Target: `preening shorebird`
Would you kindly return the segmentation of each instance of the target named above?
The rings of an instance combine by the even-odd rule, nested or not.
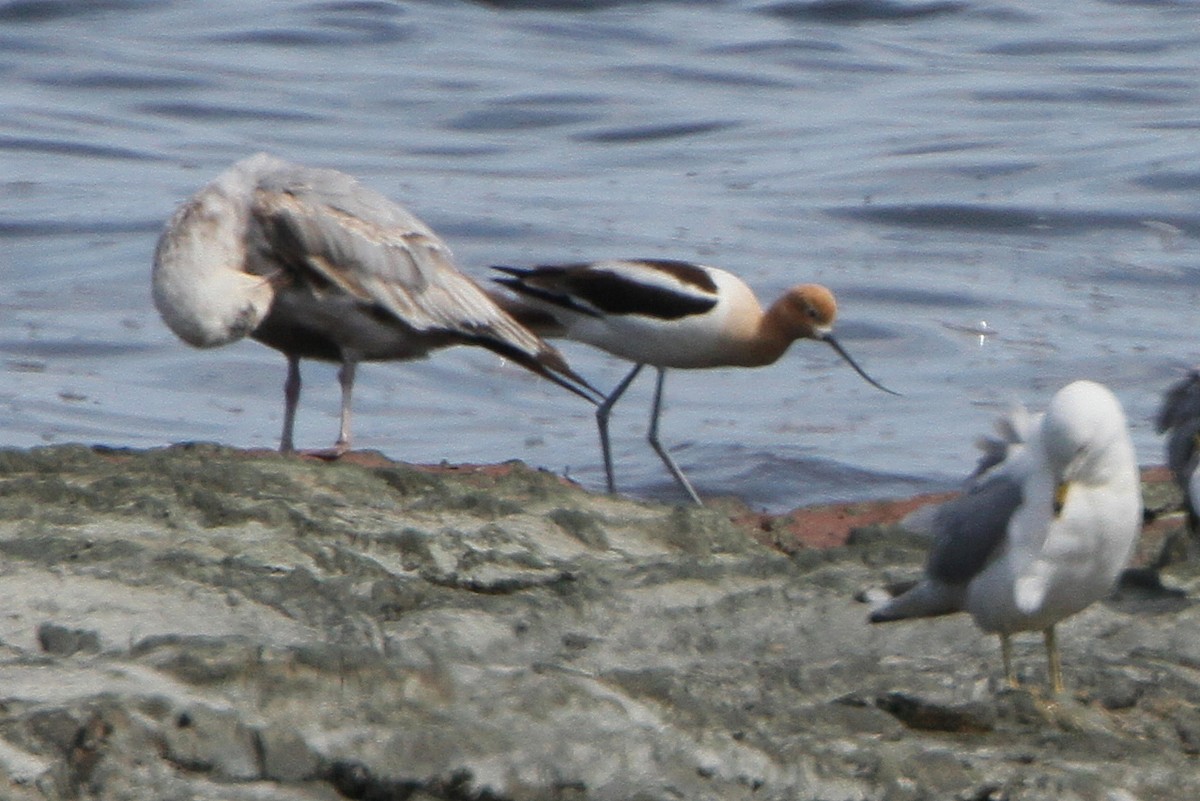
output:
[[[506,276],[494,280],[515,292],[518,299],[500,300],[510,312],[545,336],[569,338],[595,346],[636,365],[598,407],[596,414],[609,493],[616,491],[607,424],[613,407],[646,364],[655,367],[658,373],[648,432],[649,442],[678,483],[698,505],[700,497],[657,436],[666,370],[724,367],[754,367],[773,364],[797,338],[825,341],[871,385],[895,395],[864,372],[831,334],[837,308],[832,292],[816,284],[794,286],[764,311],[751,289],[735,275],[717,268],[673,260],[611,260],[588,263],[525,268],[494,266]]]
[[[338,362],[342,397],[339,435],[330,454],[338,455],[350,448],[351,394],[358,363],[421,358],[433,349],[462,344],[485,347],[593,402],[592,391],[555,349],[499,308],[483,289],[455,267],[448,247],[431,229],[403,207],[336,170],[305,168],[261,153],[237,163],[185,202],[168,222],[157,244],[152,275],[153,300],[165,322],[183,341],[201,348],[225,345],[248,336],[284,353],[288,363],[281,451],[292,452],[294,421],[301,385],[299,362],[305,358]]]
[[[1056,694],[1064,689],[1054,625],[1108,595],[1131,556],[1142,522],[1141,480],[1122,405],[1106,387],[1090,381],[1075,381],[1056,393],[1044,415],[1031,415],[1020,408],[998,423],[1001,440],[984,440],[985,453],[966,493],[940,506],[918,510],[906,522],[934,538],[923,579],[911,589],[872,611],[870,622],[877,623],[967,611],[982,630],[1000,635],[1006,679],[1014,686],[1010,636],[1019,631],[1042,631],[1048,656],[1050,687]]]

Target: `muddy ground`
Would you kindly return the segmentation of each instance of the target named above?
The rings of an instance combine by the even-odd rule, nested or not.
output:
[[[1175,799],[1200,797],[1200,614],[1195,605],[1200,575],[1177,516],[1164,515],[1146,530],[1136,569],[1114,597],[1059,626],[1069,693],[1048,700],[1040,636],[1017,638],[1021,690],[1003,687],[997,643],[962,617],[869,627],[865,596],[919,573],[925,545],[892,524],[922,499],[806,510],[768,518],[727,499],[703,510],[591,495],[550,474],[519,465],[417,468],[363,453],[334,463],[193,444],[144,452],[68,446],[0,453],[0,798],[9,799],[764,799]],[[1166,511],[1177,501],[1161,470],[1147,473],[1147,506]]]

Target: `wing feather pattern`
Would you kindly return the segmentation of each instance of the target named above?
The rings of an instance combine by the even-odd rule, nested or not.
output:
[[[531,268],[500,266],[492,268],[508,276],[494,280],[512,290],[560,308],[593,317],[631,315],[644,316],[662,320],[674,320],[709,312],[718,302],[717,285],[706,270],[690,263],[665,260],[614,260],[591,263],[540,266]]]
[[[455,267],[449,248],[427,225],[396,203],[340,172],[279,163],[259,178],[252,205],[252,216],[260,229],[261,241],[272,249],[274,258],[262,260],[264,270],[277,270],[279,262],[296,272],[295,280],[311,281],[316,292],[327,286],[383,310],[399,322],[419,333],[449,335],[453,340],[484,346],[587,398],[588,383],[569,367],[558,351],[499,308],[481,287]]]

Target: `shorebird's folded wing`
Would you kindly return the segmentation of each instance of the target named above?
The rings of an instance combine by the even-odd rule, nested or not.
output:
[[[468,342],[486,347],[562,384],[546,370],[565,376],[572,384],[589,385],[568,367],[559,352],[498,307],[479,285],[455,267],[449,248],[429,227],[403,207],[340,172],[289,165],[260,179],[252,209],[262,247],[271,249],[279,262],[296,271],[295,280],[310,281],[314,292],[339,291],[383,312],[416,332],[447,335],[451,341]]]
[[[569,311],[594,317],[634,315],[661,320],[675,320],[709,312],[719,301],[718,288],[711,275],[701,266],[681,261],[654,259],[629,259],[558,265],[543,265],[531,268],[500,266],[492,267],[508,276],[494,280],[515,291]]]
[[[456,269],[448,248],[430,228],[404,208],[336,171],[296,168],[261,180],[252,206],[267,246],[284,262],[366,303],[378,305],[418,332],[446,328],[474,330],[496,322],[503,317],[476,284]]]

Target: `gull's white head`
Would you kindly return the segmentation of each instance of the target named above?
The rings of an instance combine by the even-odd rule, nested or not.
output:
[[[1067,385],[1052,398],[1042,423],[1042,441],[1048,463],[1056,475],[1063,481],[1101,482],[1112,478],[1117,471],[1137,467],[1133,449],[1121,404],[1109,389],[1096,382],[1081,380]]]

